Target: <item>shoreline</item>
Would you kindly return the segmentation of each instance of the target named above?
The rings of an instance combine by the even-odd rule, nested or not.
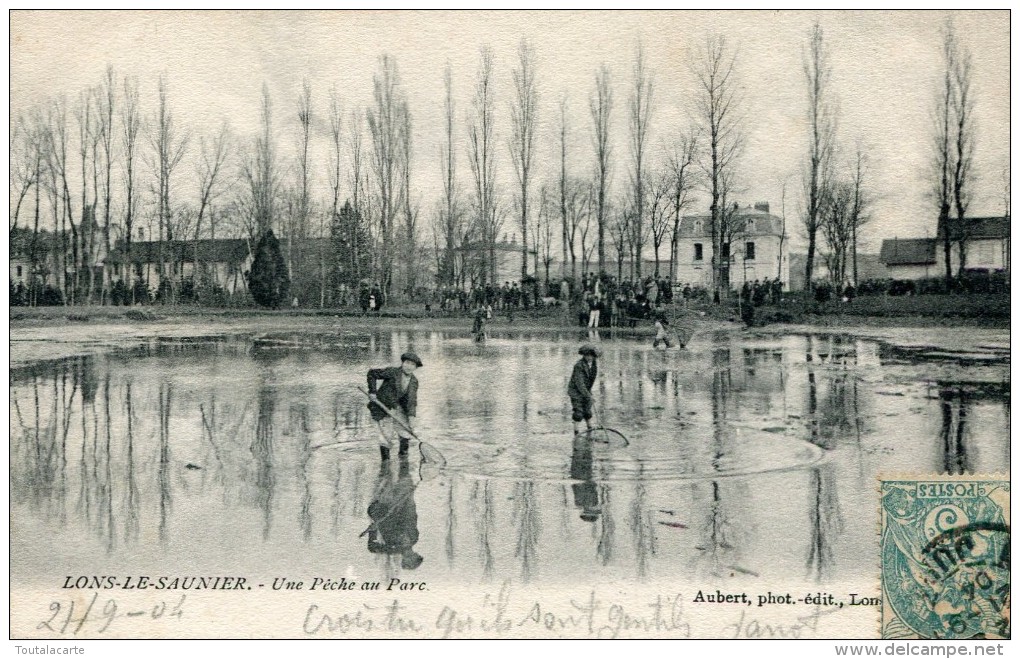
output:
[[[468,315],[435,315],[415,314],[368,316],[360,314],[343,314],[342,310],[286,311],[219,310],[196,308],[55,307],[26,310],[12,309],[9,339],[11,367],[129,347],[160,337],[204,337],[282,332],[340,332],[352,330],[394,329],[455,332],[470,336],[472,318]],[[797,323],[773,324],[745,329],[740,323],[686,312],[685,319],[696,326],[698,334],[722,332],[754,337],[796,334],[848,335],[878,341],[909,349],[925,348],[954,354],[971,353],[985,360],[1008,363],[1010,352],[1010,328],[976,324],[949,324],[922,318],[925,324],[895,323],[888,317],[853,323],[854,317],[837,317],[839,323]],[[587,329],[571,322],[565,313],[540,315],[518,315],[512,323],[498,313],[486,326],[490,336],[524,333],[537,334],[585,333]],[[601,328],[602,339],[623,338],[646,339],[656,332],[650,320],[633,327]]]

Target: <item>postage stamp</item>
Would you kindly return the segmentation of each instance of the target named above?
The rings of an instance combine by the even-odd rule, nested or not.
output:
[[[1010,638],[1010,482],[1004,477],[970,477],[935,476],[919,479],[881,480],[881,578],[882,586],[881,631],[883,638],[967,639]]]

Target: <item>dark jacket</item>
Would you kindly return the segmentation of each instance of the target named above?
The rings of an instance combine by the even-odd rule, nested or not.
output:
[[[568,387],[568,395],[571,399],[588,400],[592,399],[591,390],[596,380],[597,372],[597,361],[593,361],[589,368],[586,360],[583,356],[574,366],[571,378]]]
[[[400,367],[389,367],[381,369],[369,369],[367,376],[368,393],[377,395],[379,402],[391,410],[402,410],[408,418],[416,416],[418,381],[414,375],[407,376],[410,381],[406,390],[401,390],[400,383],[403,372]],[[377,405],[370,402],[368,406],[371,411],[373,420],[381,420],[388,415]],[[381,379],[382,385],[377,388],[377,383]]]

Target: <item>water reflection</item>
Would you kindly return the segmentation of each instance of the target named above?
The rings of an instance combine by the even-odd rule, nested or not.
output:
[[[601,514],[601,507],[599,501],[599,494],[593,476],[593,468],[592,441],[585,435],[574,435],[570,469],[570,477],[580,482],[572,483],[574,505],[581,510],[580,519],[589,522],[595,522]]]
[[[409,463],[405,456],[398,460],[399,465],[395,477],[390,461],[382,462],[378,472],[373,500],[368,506],[367,513],[372,522],[367,533],[367,544],[369,552],[386,556],[390,572],[397,561],[403,570],[416,570],[425,559],[413,549],[419,540],[418,517],[414,496],[416,486],[412,479]]]
[[[607,424],[627,432],[628,447],[570,438],[569,406],[562,393],[576,353],[575,337],[493,337],[479,348],[468,337],[405,333],[366,335],[296,335],[204,341],[156,341],[134,350],[39,364],[10,371],[12,579],[26,580],[60,562],[69,547],[103,564],[130,565],[149,556],[160,565],[251,565],[253,570],[382,569],[388,576],[409,569],[471,581],[611,577],[649,579],[796,575],[820,583],[872,575],[860,543],[874,535],[875,517],[867,498],[879,470],[995,471],[1008,463],[1008,372],[995,386],[933,379],[923,369],[881,365],[876,344],[847,337],[816,335],[764,339],[723,334],[700,337],[685,351],[654,353],[645,343],[603,335],[597,398]],[[422,374],[421,426],[450,463],[440,477],[419,481],[415,460],[381,467],[359,386],[367,364],[393,359],[411,346],[428,358]],[[992,379],[986,366],[958,369],[980,381]]]

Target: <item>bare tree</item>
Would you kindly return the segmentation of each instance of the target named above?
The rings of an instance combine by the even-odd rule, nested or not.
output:
[[[85,219],[94,209],[95,203],[89,204],[88,189],[89,171],[88,167],[93,123],[92,95],[86,90],[80,94],[75,116],[78,127],[78,140],[80,160],[81,194],[81,226],[76,228],[72,216],[67,215],[70,210],[69,189],[66,195],[64,212],[61,216],[61,231],[65,231],[64,221],[68,222],[71,234],[71,266],[74,272],[73,281],[69,288],[70,296],[65,290],[65,297],[70,297],[71,305],[76,302],[81,282],[81,275],[85,261],[86,237]],[[67,178],[66,150],[67,146],[66,125],[66,109],[58,107],[51,117],[49,130],[51,162],[50,169],[54,175],[59,174],[66,184]],[[58,187],[54,184],[55,194]]]
[[[646,72],[643,47],[639,44],[635,66],[632,93],[630,100],[630,114],[631,148],[633,160],[632,182],[634,187],[635,212],[631,226],[633,247],[635,254],[635,278],[640,280],[642,276],[642,255],[648,228],[645,219],[645,208],[646,192],[644,186],[645,150],[651,117],[653,89],[652,76]],[[656,276],[658,276],[658,245],[656,245]]]
[[[157,179],[157,212],[159,243],[159,275],[161,284],[165,275],[166,250],[163,239],[173,240],[173,214],[171,190],[172,175],[185,153],[188,141],[187,135],[179,135],[172,111],[169,106],[167,86],[164,77],[160,76],[158,85],[159,93],[159,104],[153,127],[154,131],[150,138],[154,152],[153,168]],[[170,281],[172,295],[176,294],[176,281],[172,275]]]
[[[301,94],[298,101],[297,117],[300,128],[300,133],[298,167],[299,178],[298,185],[299,191],[295,216],[296,226],[289,234],[288,247],[288,269],[293,279],[294,241],[298,239],[298,252],[297,261],[302,261],[301,252],[304,239],[308,236],[309,215],[311,203],[309,188],[309,158],[311,127],[314,120],[311,85],[307,78],[303,81]]]
[[[393,260],[393,231],[401,190],[400,180],[401,134],[404,123],[403,113],[407,107],[395,60],[390,55],[384,55],[380,57],[380,69],[373,79],[373,105],[366,113],[372,141],[372,167],[375,175],[381,238],[381,283],[384,296],[388,296],[392,278]]]
[[[610,141],[610,119],[613,102],[613,95],[610,83],[610,70],[604,63],[596,75],[595,91],[588,102],[593,123],[593,142],[596,158],[596,213],[598,232],[598,267],[600,275],[604,272],[605,256],[605,245],[606,205],[608,189],[611,177],[611,159],[612,149]]]
[[[723,171],[719,179],[720,202],[719,217],[719,229],[720,251],[718,262],[720,270],[726,273],[724,280],[728,282],[730,278],[730,268],[736,257],[733,245],[747,234],[747,218],[741,214],[737,203],[730,201],[739,193],[743,191],[737,188],[738,171],[733,166]]]
[[[403,262],[404,282],[407,294],[413,299],[417,286],[417,258],[418,254],[417,233],[418,206],[412,198],[411,189],[412,137],[412,118],[405,101],[402,113],[403,120],[400,132],[401,156],[400,160],[402,185],[400,197],[404,220],[403,224],[404,254]]]
[[[250,150],[242,164],[242,172],[247,184],[248,202],[252,214],[248,237],[252,243],[256,242],[262,235],[272,229],[280,192],[280,176],[278,170],[276,143],[272,125],[272,101],[267,84],[263,84],[260,110],[261,130],[253,142]]]
[[[859,285],[857,251],[858,253],[858,230],[871,220],[870,210],[872,203],[872,197],[869,184],[870,170],[867,157],[863,150],[863,147],[859,144],[856,151],[851,184],[853,190],[850,211],[852,258],[852,270],[854,287]]]
[[[566,244],[568,248],[571,267],[570,277],[576,281],[577,275],[577,245],[578,239],[582,239],[582,258],[584,250],[583,244],[592,209],[593,187],[591,181],[575,178],[566,181],[564,200],[564,215],[566,219]]]
[[[740,89],[734,75],[737,54],[729,48],[724,36],[714,35],[708,38],[694,61],[694,71],[700,87],[696,102],[697,112],[703,133],[707,140],[708,154],[701,159],[701,167],[706,175],[705,182],[711,195],[712,274],[716,295],[721,299],[728,289],[728,282],[723,282],[721,275],[721,255],[724,236],[726,204],[722,202],[724,187],[743,145],[742,118],[739,114],[741,100]]]
[[[630,200],[625,198],[615,205],[614,211],[611,215],[612,220],[609,226],[610,233],[617,258],[617,280],[623,280],[623,264],[630,248],[630,224],[632,220],[633,212]]]
[[[495,244],[498,227],[495,198],[494,124],[494,96],[492,80],[493,54],[488,46],[482,48],[473,104],[473,113],[469,125],[470,162],[475,188],[476,228],[482,239],[483,249],[487,250],[487,256],[483,261],[481,285],[496,280]]]
[[[101,301],[106,303],[111,273],[107,267],[111,250],[110,235],[112,177],[114,141],[114,125],[116,90],[116,79],[113,67],[108,65],[103,83],[97,90],[97,108],[96,115],[98,136],[103,148],[103,251],[103,259],[101,285]]]
[[[444,104],[445,142],[442,148],[441,163],[443,178],[443,203],[442,216],[443,256],[440,269],[440,280],[443,285],[453,285],[456,280],[456,239],[461,230],[461,215],[458,198],[458,187],[456,181],[456,158],[454,146],[454,127],[455,107],[453,93],[452,68],[448,60],[444,74],[445,99]]]
[[[40,121],[40,126],[44,126],[41,136],[46,145],[46,168],[50,175],[49,185],[54,217],[54,227],[58,225],[58,216],[61,234],[63,261],[61,277],[65,286],[65,304],[77,304],[80,274],[87,262],[84,253],[81,232],[74,221],[69,184],[70,166],[68,159],[69,138],[66,100],[59,98],[52,104],[45,119]],[[79,108],[78,116],[82,147],[82,187],[83,193],[82,220],[88,207],[86,199],[88,132],[90,124],[89,97],[87,92],[81,95],[83,103]],[[67,229],[70,229],[71,247],[70,266],[74,273],[73,286],[65,280],[68,268],[67,249]],[[84,129],[82,126],[84,113]]]
[[[560,138],[560,172],[559,183],[560,201],[561,233],[562,261],[561,276],[566,278],[566,271],[568,260],[568,231],[567,208],[567,190],[568,184],[566,160],[567,148],[567,100],[565,95],[560,101],[559,107],[560,111],[560,122],[559,126]]]
[[[39,149],[37,145],[38,134],[26,116],[22,115],[11,121],[11,129],[9,137],[11,162],[9,174],[11,198],[15,201],[10,205],[10,234],[14,233],[18,225],[20,210],[23,203],[38,180],[38,169],[35,165],[39,155]]]
[[[952,280],[951,253],[952,239],[949,220],[953,197],[953,162],[954,156],[952,146],[953,122],[952,118],[953,94],[953,71],[956,54],[955,36],[951,23],[947,22],[944,30],[942,48],[944,71],[937,89],[935,109],[933,113],[933,145],[934,149],[932,165],[933,182],[932,191],[938,211],[937,232],[942,239],[945,265],[945,279],[948,286]]]
[[[783,254],[787,236],[786,225],[786,219],[785,206],[787,189],[789,177],[783,179],[781,186],[781,230],[779,238],[777,266],[777,279],[782,281],[782,272]]]
[[[351,169],[350,173],[351,199],[355,213],[365,218],[370,217],[364,205],[368,194],[364,191],[366,184],[364,170],[365,166],[363,154],[363,135],[362,130],[363,120],[358,111],[352,111],[349,126],[351,153]]]
[[[667,172],[663,172],[662,174],[653,179],[648,194],[650,204],[648,208],[650,223],[650,229],[653,246],[655,262],[654,276],[657,280],[660,275],[660,250],[670,227],[672,182]]]
[[[17,131],[11,130],[11,186],[17,198],[11,213],[10,238],[14,238],[19,214],[22,201],[27,198],[31,190],[35,189],[35,206],[32,225],[32,239],[29,244],[28,303],[35,306],[38,294],[39,246],[39,223],[42,207],[42,197],[44,169],[47,163],[48,135],[46,120],[39,108],[33,108],[28,115],[22,115],[17,122]]]
[[[342,182],[341,168],[342,164],[342,153],[343,113],[342,104],[335,84],[330,90],[329,113],[330,135],[330,151],[328,167],[330,187],[332,194],[328,225],[331,227],[337,221],[339,213],[340,190]],[[325,306],[326,302],[327,278],[326,255],[320,249],[320,308]],[[324,226],[319,232],[325,234]],[[355,246],[358,241],[351,241]]]
[[[593,214],[592,209],[597,207],[597,192],[595,186],[587,186],[586,200],[582,208],[586,211],[579,218],[581,258],[581,276],[584,277],[590,272],[589,265],[591,261],[591,257],[597,246],[597,241],[589,238],[592,233],[593,226],[592,221]],[[604,209],[608,212],[608,203]]]
[[[124,218],[125,258],[126,263],[124,277],[125,283],[131,291],[132,303],[136,302],[134,292],[132,266],[132,245],[137,197],[135,186],[135,164],[137,143],[142,124],[139,102],[138,80],[134,78],[124,77],[124,99],[121,111],[122,140],[124,153],[125,214]]]
[[[829,86],[831,75],[831,65],[820,24],[816,21],[811,32],[808,50],[803,64],[808,88],[808,118],[810,127],[808,161],[808,169],[805,182],[807,206],[804,221],[804,226],[808,241],[805,281],[809,291],[812,287],[812,281],[817,235],[823,221],[822,196],[831,175],[831,164],[833,157],[835,135],[835,107],[830,98]]]
[[[196,276],[201,271],[198,242],[201,237],[203,220],[209,215],[211,225],[213,221],[212,205],[223,191],[224,168],[231,150],[231,140],[228,126],[225,121],[210,144],[204,137],[200,137],[200,157],[196,167],[197,178],[199,185],[199,204],[195,219],[194,235],[195,239],[193,260]],[[214,225],[211,232],[211,237],[216,238]]]
[[[698,149],[698,141],[695,133],[691,131],[682,136],[673,146],[672,151],[668,157],[668,171],[671,179],[672,223],[670,241],[670,261],[669,276],[671,281],[675,281],[676,277],[677,254],[682,214],[691,201],[691,194],[697,182],[693,168]]]
[[[828,248],[826,259],[832,286],[837,292],[841,291],[846,278],[847,255],[852,242],[853,232],[852,210],[854,193],[854,186],[846,180],[829,179],[821,192],[819,209],[820,221],[819,225]]]
[[[966,265],[966,246],[971,233],[971,228],[966,220],[966,212],[970,199],[970,186],[973,182],[973,158],[975,141],[974,100],[971,90],[972,68],[972,58],[969,49],[954,40],[955,49],[950,60],[952,87],[952,108],[955,119],[954,128],[955,158],[952,183],[957,229],[959,276],[963,275]],[[951,23],[946,30],[952,31]]]
[[[539,210],[536,228],[537,239],[536,244],[536,252],[539,256],[545,272],[545,283],[548,288],[550,277],[550,267],[553,260],[552,243],[553,243],[552,216],[554,203],[546,186],[542,185],[539,195]]]
[[[532,164],[534,132],[537,119],[537,92],[535,78],[535,69],[533,52],[527,41],[521,40],[518,50],[518,67],[513,70],[514,97],[511,108],[512,135],[509,146],[513,165],[520,191],[518,202],[522,235],[522,256],[521,275],[522,281],[527,275],[529,207],[529,186]]]

